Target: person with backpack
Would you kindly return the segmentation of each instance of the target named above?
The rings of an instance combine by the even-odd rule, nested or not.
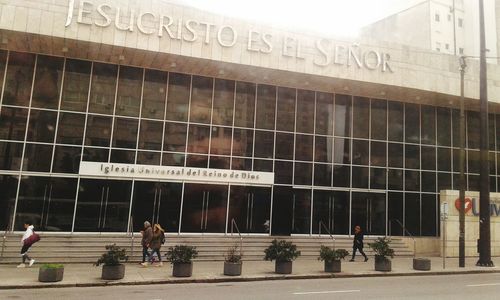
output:
[[[161,259],[161,255],[160,251],[161,247],[165,242],[165,232],[163,228],[162,228],[160,224],[155,224],[154,227],[153,234],[150,246],[151,250],[152,248],[151,258],[156,254],[158,258],[159,264],[158,262],[157,266],[162,266],[163,264]]]
[[[151,257],[148,251],[148,249],[152,246],[150,245],[152,240],[153,234],[150,222],[149,221],[145,221],[144,223],[144,227],[143,231],[141,231],[142,238],[141,242],[143,249],[143,254],[142,261],[141,265],[146,267],[147,266],[146,257],[150,258]]]
[[[24,227],[26,230],[22,238],[21,242],[22,246],[20,254],[21,254],[22,258],[22,263],[17,266],[17,268],[22,268],[26,267],[25,263],[27,259],[29,262],[29,267],[30,267],[34,264],[35,260],[28,256],[28,252],[33,244],[39,240],[39,238],[37,234],[35,234],[33,225],[31,225],[29,221],[24,222]]]

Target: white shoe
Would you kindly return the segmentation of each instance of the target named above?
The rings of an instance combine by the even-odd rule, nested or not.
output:
[[[146,262],[144,262],[140,264],[143,266],[146,267],[148,266],[148,263]]]
[[[22,263],[18,265],[17,264],[17,268],[24,268],[27,266],[23,263]]]
[[[164,265],[162,264],[164,263],[160,262],[155,266],[160,267]]]
[[[32,258],[29,263],[29,267],[31,267],[35,262],[34,258],[33,260]]]

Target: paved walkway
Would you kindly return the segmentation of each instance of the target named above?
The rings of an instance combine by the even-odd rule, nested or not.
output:
[[[443,270],[443,259],[438,257],[431,259],[432,267],[431,271],[419,271],[413,270],[412,257],[396,258],[392,259],[392,272],[380,272],[374,271],[374,260],[372,256],[367,263],[362,262],[362,257],[357,257],[357,262],[351,262],[347,260],[342,262],[342,273],[323,273],[323,263],[317,260],[301,259],[296,260],[293,265],[293,273],[289,275],[274,274],[274,262],[260,261],[244,261],[242,276],[231,277],[223,275],[223,261],[212,262],[194,261],[193,276],[189,278],[178,278],[172,277],[172,267],[168,262],[161,267],[152,266],[143,267],[135,263],[126,264],[125,278],[117,281],[105,281],[100,279],[101,268],[86,264],[66,264],[63,281],[55,283],[44,283],[38,282],[38,267],[36,263],[32,268],[17,269],[15,265],[9,264],[0,265],[0,289],[59,287],[122,285],[158,284],[175,283],[200,282],[251,281],[263,280],[346,277],[391,276],[408,276],[449,274],[484,273],[491,272],[500,273],[500,256],[493,259],[495,267],[475,267],[477,258],[467,258],[465,268],[458,268],[458,258],[446,259],[446,268]]]

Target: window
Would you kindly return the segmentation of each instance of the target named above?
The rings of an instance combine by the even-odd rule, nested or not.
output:
[[[462,18],[458,18],[458,27],[463,27],[463,19]]]
[[[435,15],[435,21],[438,22],[440,21],[440,16],[437,12]]]

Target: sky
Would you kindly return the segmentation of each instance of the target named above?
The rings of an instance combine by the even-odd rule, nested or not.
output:
[[[347,37],[355,37],[362,27],[399,11],[403,10],[425,0],[177,0],[177,2],[221,15],[234,17],[246,20],[283,27],[292,30],[305,30],[323,35]]]

